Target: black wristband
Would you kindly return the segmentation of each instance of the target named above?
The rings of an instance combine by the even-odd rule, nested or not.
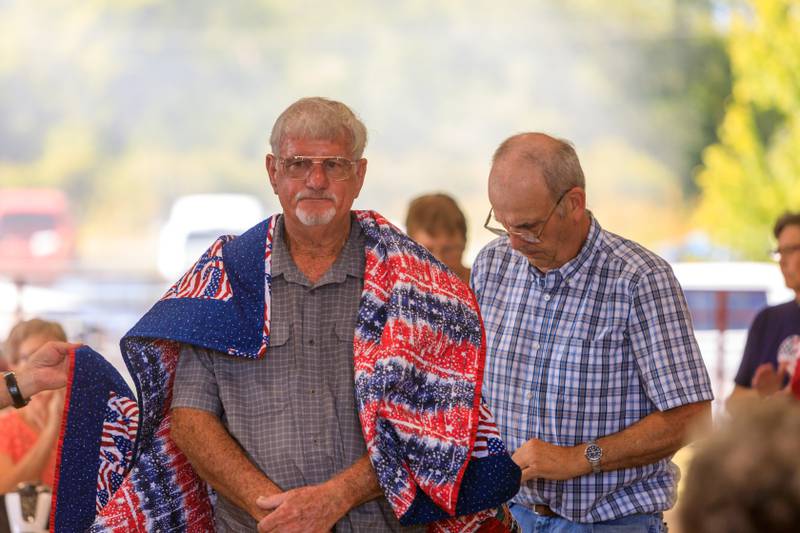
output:
[[[5,372],[4,375],[5,382],[10,396],[13,402],[14,407],[18,409],[26,406],[30,400],[23,397],[19,388],[14,372]]]

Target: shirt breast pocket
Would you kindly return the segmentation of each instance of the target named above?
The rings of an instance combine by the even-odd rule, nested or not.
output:
[[[566,401],[579,402],[586,398],[604,398],[610,394],[621,393],[623,377],[631,372],[631,362],[627,354],[626,344],[623,337],[608,336],[594,340],[576,338],[570,339],[557,350],[558,356],[551,365],[550,379],[557,379]]]
[[[240,419],[246,424],[248,419],[252,422],[252,417],[262,417],[269,413],[274,414],[283,411],[288,402],[289,389],[292,385],[293,363],[290,327],[277,325],[270,332],[270,343],[263,358],[255,360],[232,356],[226,356],[218,362],[215,369],[219,386],[220,397],[229,422],[233,423],[233,418]]]

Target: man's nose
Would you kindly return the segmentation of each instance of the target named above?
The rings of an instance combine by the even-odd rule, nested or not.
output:
[[[513,234],[509,234],[509,243],[512,249],[519,251],[523,248],[529,244],[524,240],[518,236]]]
[[[314,162],[310,171],[305,181],[307,188],[318,190],[327,188],[329,184],[329,180],[324,170],[322,162]]]
[[[513,233],[509,233],[509,240],[510,244],[513,249],[518,250],[522,248],[531,246],[532,245],[539,244],[540,241],[535,242],[531,239],[524,238],[520,235]]]

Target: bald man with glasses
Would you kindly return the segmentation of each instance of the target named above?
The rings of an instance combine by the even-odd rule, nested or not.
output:
[[[488,338],[484,393],[494,412],[503,438],[523,472],[521,490],[513,500],[512,513],[525,531],[662,531],[662,513],[675,503],[678,470],[669,458],[689,441],[692,427],[710,423],[711,384],[694,337],[685,298],[667,262],[641,246],[604,230],[586,207],[584,174],[572,145],[541,133],[524,133],[505,140],[494,154],[488,189],[491,208],[484,227],[499,237],[482,249],[473,266],[471,284],[477,296]]]

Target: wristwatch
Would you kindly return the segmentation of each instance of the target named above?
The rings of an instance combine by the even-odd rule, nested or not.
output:
[[[590,440],[585,450],[584,455],[590,464],[592,468],[592,473],[600,473],[601,471],[600,464],[603,453],[602,449],[594,440]]]
[[[30,400],[23,397],[18,385],[14,372],[5,372],[3,375],[8,391],[13,403],[14,407],[18,409],[27,405]]]

